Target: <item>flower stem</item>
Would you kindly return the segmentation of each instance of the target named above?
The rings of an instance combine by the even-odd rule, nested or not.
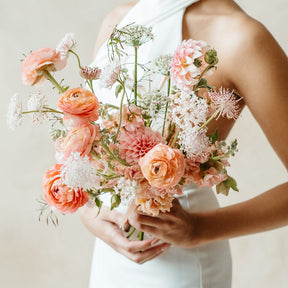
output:
[[[138,56],[138,47],[135,46],[134,48],[135,50],[135,54],[134,69],[134,104],[137,105],[137,81],[138,83],[137,77],[137,73],[138,63],[137,65],[138,58],[137,60]]]
[[[128,239],[132,236],[136,229],[133,227],[132,229],[126,237]]]
[[[95,95],[94,88],[93,87],[92,80],[86,80],[86,82],[94,95]]]
[[[123,84],[122,89],[123,87],[123,91],[120,104],[120,109],[119,107],[120,112],[120,116],[118,128],[115,136],[114,137],[114,143],[116,143],[117,139],[118,136],[121,128],[122,122],[123,106],[123,102],[125,94],[125,87]]]
[[[198,128],[198,132],[199,131],[202,129],[209,123],[214,119],[220,110],[221,109],[219,109],[215,111],[212,115],[202,126]]]
[[[138,239],[141,241],[143,241],[144,237],[144,232],[140,231],[138,234]]]
[[[173,137],[173,140],[170,147],[173,148],[175,144],[180,131],[180,127],[177,127],[176,131]]]
[[[162,138],[164,135],[165,129],[165,125],[167,116],[168,106],[168,100],[167,98],[164,117],[162,131]],[[169,98],[170,94],[170,89],[171,83],[170,74],[169,72],[168,84],[167,97],[168,98]]]
[[[61,86],[51,74],[49,71],[44,69],[43,72],[44,76],[49,80],[50,80],[53,85],[57,88],[60,93],[61,94],[65,92],[63,88]]]
[[[81,64],[80,59],[77,53],[72,50],[69,49],[68,52],[73,53],[71,54],[75,55],[76,59],[77,58],[79,69],[81,69]]]

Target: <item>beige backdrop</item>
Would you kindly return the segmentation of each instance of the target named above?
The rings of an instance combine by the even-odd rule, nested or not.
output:
[[[39,206],[36,200],[41,193],[42,174],[53,164],[54,151],[53,146],[47,135],[46,129],[37,125],[31,125],[28,117],[22,128],[13,133],[7,129],[5,121],[6,107],[10,97],[17,91],[25,100],[32,90],[21,86],[19,69],[21,54],[46,46],[54,47],[66,32],[75,32],[82,61],[87,64],[92,60],[92,52],[99,25],[104,16],[112,7],[125,2],[124,0],[110,0],[106,1],[92,0],[24,0],[0,0],[0,69],[1,97],[2,103],[0,107],[1,127],[1,196],[0,207],[1,211],[0,250],[0,287],[19,287],[40,288],[60,287],[74,288],[88,287],[89,271],[94,239],[83,227],[77,215],[62,217],[58,229],[51,226],[47,227],[44,221],[38,223]],[[229,198],[218,196],[223,205],[227,205],[245,200],[287,180],[287,175],[285,169],[272,150],[259,127],[249,112],[245,110],[232,132],[229,138],[237,137],[240,143],[239,152],[233,161],[231,172],[239,181],[240,193],[232,193]],[[274,287],[281,288],[288,287],[288,227],[273,231],[231,240],[234,267],[233,288],[254,287],[269,288]],[[238,0],[239,4],[251,15],[265,24],[287,53],[288,50],[287,33],[287,16],[288,4],[287,0]],[[45,90],[53,104],[56,98],[49,86],[45,84]],[[77,74],[70,65],[66,75]],[[76,76],[71,85],[77,85],[80,80]]]

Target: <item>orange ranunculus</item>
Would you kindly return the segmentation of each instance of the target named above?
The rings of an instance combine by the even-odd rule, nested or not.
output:
[[[72,122],[70,121],[71,126],[74,127],[79,126],[91,121],[96,121],[98,118],[98,110],[100,106],[98,100],[94,94],[88,90],[81,87],[79,87],[68,90],[62,94],[57,103],[57,106],[64,112],[65,118],[64,120],[72,120]]]
[[[45,199],[48,205],[55,208],[61,212],[65,214],[70,213],[74,213],[88,201],[90,197],[89,193],[88,193],[82,189],[73,189],[69,187],[62,183],[60,175],[62,164],[56,164],[51,167],[51,169],[46,172],[43,178],[43,190]]]
[[[170,146],[162,144],[158,144],[147,153],[144,157],[140,158],[139,163],[142,172],[145,178],[147,179],[151,186],[164,189],[168,189],[178,184],[184,174],[185,168],[184,154],[178,149],[172,149]]]
[[[76,152],[80,153],[80,156],[83,157],[89,154],[91,150],[93,142],[94,141],[99,129],[98,125],[95,125],[90,124],[83,126],[70,130],[67,135],[60,144],[60,149],[66,160],[70,155],[71,153]]]
[[[23,62],[21,68],[21,77],[23,85],[29,85],[31,86],[37,83],[43,82],[46,78],[43,75],[43,70],[53,71],[56,70],[62,70],[66,65],[66,60],[61,59],[59,51],[58,53],[55,49],[47,48],[42,48],[31,53]]]

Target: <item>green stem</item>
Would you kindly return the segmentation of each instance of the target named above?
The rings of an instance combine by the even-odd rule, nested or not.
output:
[[[72,50],[68,49],[70,50],[67,51],[75,55],[77,59],[79,68],[80,70],[82,68],[81,64],[80,59],[77,53]]]
[[[86,78],[86,82],[94,95],[95,95],[94,88],[93,87],[92,80],[87,80]]]
[[[168,100],[166,103],[164,118],[162,130],[162,138],[164,135],[165,129],[165,125],[167,116],[168,106]],[[168,88],[167,95],[168,97],[166,98],[169,98],[170,94],[170,88],[171,84],[170,73],[167,75],[169,76],[168,83]]]
[[[224,153],[226,154],[219,156],[221,155],[218,156],[212,157],[208,160],[212,160],[217,161],[222,159],[228,156],[229,156],[229,152]]]
[[[171,148],[173,148],[175,144],[180,131],[180,127],[177,127],[176,132],[174,135],[173,141],[171,145]]]
[[[132,236],[136,229],[133,227],[132,229],[126,237],[128,239]]]
[[[114,143],[116,143],[118,135],[119,135],[122,123],[123,108],[123,104],[125,93],[125,87],[123,84],[122,89],[123,87],[123,91],[120,104],[120,116],[118,128],[115,136],[114,137]]]
[[[213,65],[210,65],[206,67],[202,72],[199,77],[199,79],[197,83],[197,84],[194,85],[193,90],[194,91],[195,91],[199,83],[203,77],[204,75]]]
[[[44,69],[43,72],[44,76],[49,80],[50,80],[52,84],[56,87],[61,94],[65,92],[63,88],[61,86],[51,74],[49,71]]]
[[[199,131],[202,129],[209,123],[214,119],[220,110],[220,107],[219,109],[215,111],[212,115],[202,126],[198,128],[198,132]]]
[[[41,111],[43,113],[56,113],[63,114],[65,113],[52,109],[48,109],[50,110],[45,110]],[[30,111],[25,111],[21,114],[25,114],[36,113],[40,112],[39,110],[32,110]]]
[[[138,47],[134,47],[135,51],[135,55],[134,68],[134,104],[137,105],[137,69],[138,65],[137,63],[138,59],[137,61],[138,55]]]
[[[144,232],[140,231],[138,234],[138,239],[141,241],[143,241],[144,237]]]

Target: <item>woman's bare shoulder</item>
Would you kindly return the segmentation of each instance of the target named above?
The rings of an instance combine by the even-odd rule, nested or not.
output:
[[[121,21],[129,11],[137,2],[138,1],[134,1],[132,2],[125,3],[123,4],[118,6],[110,11],[104,18],[100,27],[97,37],[94,50],[94,57],[101,46],[108,38],[112,32],[115,26],[121,22]]]

